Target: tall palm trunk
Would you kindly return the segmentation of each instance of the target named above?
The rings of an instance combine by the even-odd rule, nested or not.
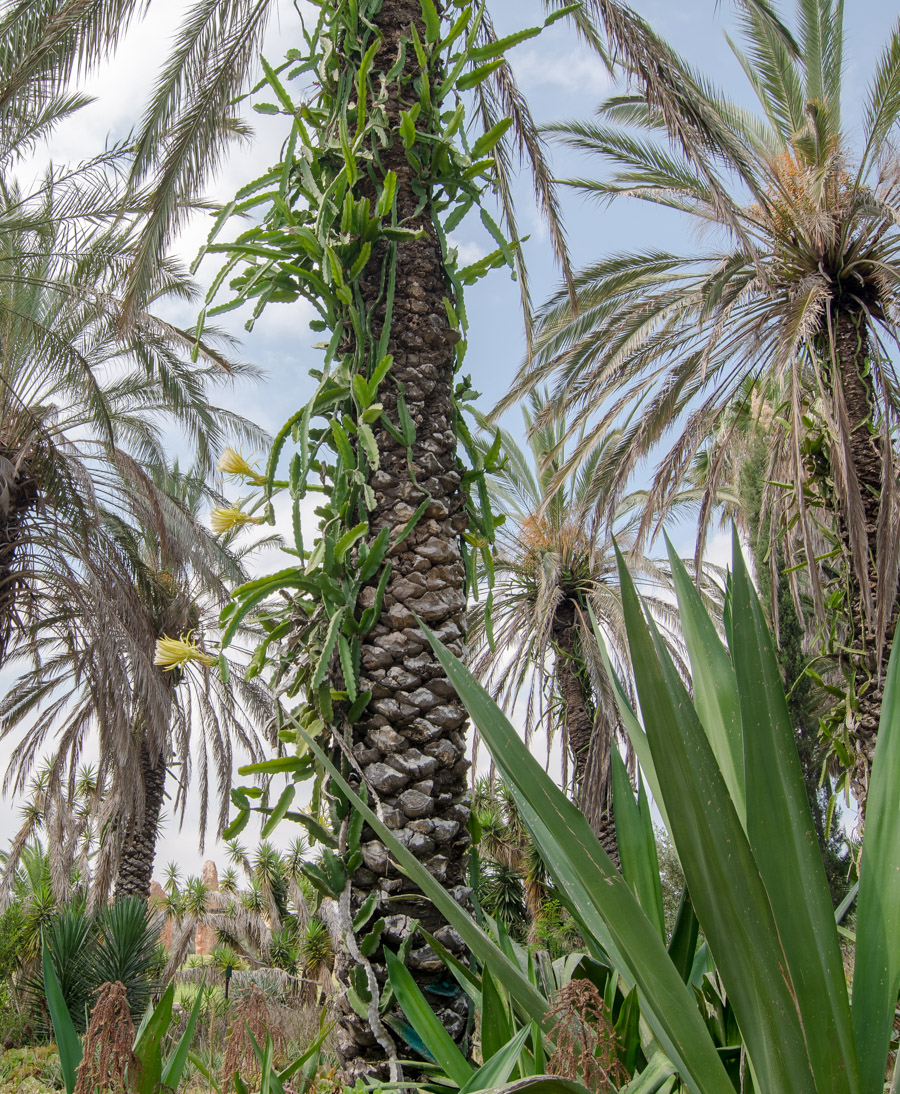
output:
[[[24,538],[24,525],[30,512],[38,502],[38,490],[27,463],[22,456],[0,444],[0,666],[4,665],[8,647],[15,624],[17,596],[23,585],[23,576],[18,570],[19,561],[16,556]]]
[[[397,172],[397,215],[405,225],[423,231],[423,238],[399,243],[389,350],[395,364],[378,394],[389,420],[398,422],[398,395],[402,393],[417,431],[410,453],[385,428],[375,428],[381,466],[372,479],[377,508],[370,515],[370,536],[387,527],[396,536],[426,498],[429,502],[421,520],[391,557],[392,569],[380,621],[363,643],[361,687],[374,695],[364,718],[353,727],[353,749],[371,787],[379,794],[387,823],[433,875],[465,900],[468,805],[464,732],[465,713],[415,620],[420,617],[456,653],[462,655],[464,634],[464,572],[458,540],[466,524],[453,424],[453,379],[457,333],[450,327],[443,299],[453,294],[444,272],[441,247],[427,206],[416,216],[415,176],[399,137],[400,111],[413,103],[400,100],[399,81],[393,85],[388,110],[395,141],[381,152],[381,168]],[[392,868],[384,847],[368,828],[363,833],[364,866],[354,875],[353,907],[358,907],[373,891],[380,890],[386,923],[383,940],[394,950],[402,943],[414,918],[457,954],[464,947],[426,899],[410,894],[412,886]],[[446,972],[429,948],[413,946],[407,964],[452,1036],[459,1041],[464,1033],[467,1008],[463,997],[446,994]],[[384,40],[376,63],[387,69],[395,62],[402,38],[409,38],[411,23],[424,38],[421,0],[385,0],[374,20]],[[370,1028],[345,1004],[340,1051],[347,1074],[370,1075],[384,1055]],[[360,286],[377,335],[386,320],[380,275],[383,253],[374,255]],[[418,71],[413,49],[406,45],[406,69]],[[350,961],[344,956],[338,967],[338,976],[347,977]],[[443,994],[428,993],[437,980],[443,984]],[[363,591],[363,600],[374,599],[374,587]],[[372,962],[381,964],[380,950]]]
[[[574,783],[578,791],[580,807],[605,851],[618,868],[620,864],[610,791],[609,749],[614,746],[611,727],[595,717],[583,671],[583,663],[577,648],[576,605],[572,599],[566,598],[559,605],[554,618],[553,637],[556,648],[556,678],[565,709],[566,736],[574,767]],[[597,739],[602,734],[606,735],[606,740]],[[597,771],[591,770],[598,765],[602,768]]]
[[[125,839],[120,858],[115,888],[115,899],[132,895],[149,899],[156,844],[164,794],[167,766],[165,754],[161,752],[154,757],[145,735],[140,745],[140,772],[143,801],[143,811],[139,818],[134,818]]]
[[[838,310],[835,314],[835,351],[840,388],[847,413],[850,461],[855,476],[864,523],[866,554],[864,579],[851,565],[851,600],[852,646],[863,651],[859,657],[860,667],[870,683],[861,690],[855,728],[861,761],[854,776],[854,789],[860,804],[864,806],[881,711],[885,675],[897,621],[897,599],[895,594],[893,603],[880,605],[885,620],[883,647],[879,657],[879,597],[885,597],[888,591],[879,580],[879,555],[878,528],[882,489],[883,454],[881,440],[874,421],[877,398],[870,370],[870,346],[866,316],[859,308]],[[846,548],[850,550],[848,519],[843,518],[841,528]],[[872,609],[867,611],[866,602],[870,597]]]

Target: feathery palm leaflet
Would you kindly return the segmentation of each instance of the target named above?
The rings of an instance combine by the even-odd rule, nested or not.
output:
[[[597,471],[609,483],[608,504],[615,507],[632,469],[678,420],[679,432],[657,467],[641,532],[646,534],[671,505],[698,449],[722,421],[750,377],[767,377],[783,393],[784,432],[774,431],[767,503],[780,518],[772,521],[773,534],[796,524],[800,546],[788,565],[806,564],[818,619],[827,615],[811,509],[827,509],[835,548],[845,556],[850,583],[842,658],[850,677],[854,788],[863,802],[880,710],[883,679],[896,623],[900,545],[895,436],[900,406],[890,348],[896,346],[900,233],[896,228],[899,171],[892,141],[900,109],[900,32],[894,29],[873,72],[866,94],[858,147],[851,146],[842,110],[844,41],[843,5],[835,0],[796,0],[794,36],[761,4],[738,0],[743,42],[729,42],[763,110],[760,115],[744,110],[660,42],[673,78],[673,95],[653,90],[636,71],[636,91],[610,98],[598,108],[596,118],[552,127],[560,140],[602,159],[611,169],[602,179],[572,179],[575,188],[603,204],[626,196],[675,209],[703,231],[703,244],[683,255],[654,249],[610,256],[586,267],[576,277],[577,312],[564,288],[541,311],[539,347],[508,398],[552,377],[555,407],[568,413],[568,431],[603,438],[607,427],[632,415],[626,435]],[[818,454],[804,453],[803,438],[811,412],[823,423]],[[705,530],[723,464],[712,465],[700,515]],[[591,452],[587,443],[574,461]]]

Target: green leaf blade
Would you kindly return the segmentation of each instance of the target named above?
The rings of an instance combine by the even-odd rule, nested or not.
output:
[[[430,1006],[405,965],[385,946],[384,953],[391,985],[404,1014],[436,1061],[459,1087],[464,1088],[473,1075],[472,1069]]]
[[[746,836],[703,727],[662,641],[652,635],[624,560],[618,552],[620,582],[627,631],[643,718],[671,827],[696,912],[738,1020],[762,1090],[789,1090],[794,1094],[816,1094],[786,962],[767,895]]]
[[[887,672],[880,723],[869,788],[860,873],[856,931],[857,939],[853,989],[853,1021],[864,1091],[876,1094],[881,1091],[900,980],[900,803],[900,641],[895,639]]]
[[[690,659],[694,702],[731,797],[742,823],[746,824],[746,796],[744,784],[744,762],[740,704],[734,667],[696,588],[667,536],[666,541],[679,609],[681,626]]]
[[[732,639],[743,726],[748,838],[773,910],[794,985],[810,1061],[818,1088],[838,1092],[859,1092],[859,1077],[842,956],[826,877],[802,773],[778,664],[759,601],[753,588],[735,530],[733,552],[733,611]]]
[[[42,958],[44,989],[59,1055],[62,1074],[67,1094],[73,1094],[76,1083],[78,1069],[82,1058],[82,1045],[74,1026],[54,969],[48,946],[42,943]]]
[[[583,814],[567,799],[533,757],[501,711],[467,669],[427,629],[423,628],[454,687],[480,732],[506,782],[515,793],[521,813],[554,878],[557,888],[564,892],[581,925],[605,949],[628,986],[639,985],[642,1014],[685,1079],[701,1093],[733,1094],[733,1089],[691,995],[667,955],[659,933],[643,913],[630,889],[598,844]]]

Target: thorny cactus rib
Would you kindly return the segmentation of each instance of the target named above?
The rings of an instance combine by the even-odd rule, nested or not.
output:
[[[397,421],[397,393],[402,391],[417,432],[411,453],[383,428],[375,428],[381,466],[371,479],[377,505],[369,518],[372,538],[385,526],[398,533],[426,497],[431,499],[422,519],[391,557],[392,570],[379,623],[362,643],[361,689],[371,689],[373,698],[364,718],[353,727],[353,750],[370,786],[381,798],[386,822],[436,878],[452,889],[464,886],[468,809],[463,708],[415,620],[418,615],[458,655],[462,654],[465,603],[464,570],[457,539],[467,525],[456,455],[452,394],[457,332],[450,327],[443,301],[450,294],[439,241],[427,212],[412,219],[418,201],[410,185],[412,170],[399,139],[382,153],[383,168],[397,172],[397,215],[407,226],[424,231],[423,238],[398,243],[396,289],[389,347],[395,363],[379,394],[389,419]],[[353,877],[354,911],[376,889],[393,898],[411,888],[392,867],[385,847],[366,828],[362,838],[364,865]],[[462,943],[426,900],[413,897],[389,904],[383,940],[394,949],[408,936],[410,921],[416,918],[451,951],[461,952]],[[374,21],[384,38],[378,60],[389,67],[413,23],[424,37],[420,0],[386,0]],[[340,1051],[350,1072],[370,1074],[367,1048],[382,1058],[373,1034],[347,1005]],[[412,950],[408,962],[425,991],[430,980],[444,980],[443,965],[427,947]],[[442,1022],[457,1040],[465,1028],[465,1001],[460,997],[437,1006]],[[379,298],[376,273],[361,280],[362,297],[371,305]],[[387,106],[395,134],[402,104],[398,80]],[[383,303],[375,310],[376,336],[385,319]],[[374,601],[374,585],[362,592],[363,607]]]

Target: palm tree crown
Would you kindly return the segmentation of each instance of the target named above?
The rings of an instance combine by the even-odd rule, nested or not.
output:
[[[743,0],[740,7],[744,47],[729,42],[760,103],[762,116],[746,112],[673,55],[679,83],[666,109],[642,93],[614,96],[598,108],[596,121],[566,123],[553,129],[570,146],[601,156],[612,168],[602,180],[575,180],[572,185],[603,203],[625,196],[679,210],[697,229],[703,244],[689,254],[650,250],[614,255],[588,266],[577,276],[577,314],[562,291],[542,310],[538,354],[521,372],[514,396],[553,375],[555,409],[569,414],[571,433],[598,422],[572,463],[583,461],[614,423],[629,422],[620,443],[597,461],[596,473],[609,489],[608,504],[615,505],[638,461],[679,421],[679,431],[657,467],[640,531],[645,534],[673,503],[694,456],[742,398],[748,378],[763,378],[784,395],[771,449],[769,503],[797,520],[818,610],[825,611],[808,508],[826,498],[838,542],[853,573],[854,644],[865,649],[872,683],[861,687],[859,730],[863,751],[870,756],[880,700],[878,677],[893,635],[898,573],[896,479],[893,439],[900,407],[890,349],[897,346],[900,233],[897,229],[900,165],[890,141],[900,110],[900,37],[895,30],[871,78],[858,143],[851,140],[842,115],[843,5],[832,0],[796,0],[797,40],[761,6]],[[726,462],[727,443],[709,467],[700,525],[706,524]],[[822,419],[824,461],[806,460],[803,441],[811,411]]]
[[[609,807],[609,749],[613,747],[619,720],[592,624],[592,613],[617,670],[626,678],[627,650],[613,540],[589,500],[596,469],[607,449],[616,446],[620,434],[613,430],[579,471],[563,477],[559,473],[565,462],[565,426],[544,420],[546,397],[533,393],[523,415],[529,441],[526,452],[508,431],[500,431],[505,463],[491,484],[494,508],[508,516],[498,533],[494,585],[489,609],[477,604],[470,616],[470,643],[474,669],[508,708],[525,696],[526,740],[538,725],[546,727],[550,737],[561,729],[565,769],[572,761],[573,784],[592,823],[598,828]],[[631,550],[631,568],[643,574],[648,604],[677,657],[677,630],[670,599],[665,598],[666,568]],[[624,550],[631,548],[643,496],[637,495],[624,501],[611,530]]]

